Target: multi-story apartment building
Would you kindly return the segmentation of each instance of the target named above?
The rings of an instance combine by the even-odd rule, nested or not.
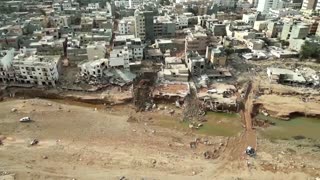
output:
[[[289,21],[291,22],[286,22],[283,27],[281,34],[281,40],[297,39],[301,39],[306,38],[309,32],[310,26],[307,24],[301,22],[293,21]]]
[[[199,55],[200,54],[196,51],[187,51],[186,54],[186,59],[185,57],[186,63],[190,73],[195,76],[198,76],[202,75],[205,70],[205,59]]]
[[[119,34],[123,35],[130,34],[135,34],[135,18],[132,16],[128,17],[125,17],[119,21],[118,26]]]
[[[258,3],[257,11],[264,13],[267,13],[270,8],[272,8],[274,1],[275,0],[259,0]]]
[[[303,1],[302,5],[301,10],[313,10],[317,9],[317,6],[319,10],[320,8],[320,1],[314,0],[303,0]],[[319,8],[318,6],[319,4]]]
[[[154,16],[152,11],[142,11],[136,10],[134,14],[135,18],[135,37],[140,38],[144,41],[147,40],[154,40],[154,33],[153,29],[154,25]]]
[[[186,35],[185,46],[185,51],[196,51],[201,54],[205,54],[206,50],[207,45],[208,47],[209,41],[207,34],[206,34],[202,32],[189,32],[187,36]]]
[[[283,23],[282,22],[274,21],[269,21],[267,27],[266,36],[270,38],[274,38],[279,37],[281,32],[282,32],[283,27]]]
[[[107,50],[107,46],[106,48],[107,44],[105,42],[101,41],[100,42],[96,42],[93,44],[88,45],[86,49],[87,51],[88,60],[92,60],[105,58],[106,56]]]
[[[154,37],[157,38],[170,38],[175,36],[176,28],[176,23],[172,21],[171,20],[169,16],[155,16],[154,19],[154,27],[153,25]]]
[[[33,53],[27,53],[25,48],[21,53],[13,57],[13,49],[1,60],[0,71],[0,77],[3,82],[13,81],[24,84],[47,85],[51,86],[55,86],[57,81],[59,77],[58,68],[59,64],[60,56],[38,56]]]
[[[116,36],[114,40],[114,48],[119,49],[125,49],[125,46],[128,50],[129,61],[138,60],[142,60],[143,58],[143,54],[144,46],[140,38],[136,38],[132,35],[122,35],[120,36]]]

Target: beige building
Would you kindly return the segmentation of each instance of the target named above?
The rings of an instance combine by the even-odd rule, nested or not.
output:
[[[206,50],[206,48],[210,42],[206,34],[202,32],[193,32],[195,33],[190,32],[186,37],[185,44],[185,51],[196,51],[200,54],[205,54]]]

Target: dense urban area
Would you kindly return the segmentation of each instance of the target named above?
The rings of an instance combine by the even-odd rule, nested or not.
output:
[[[24,0],[0,0],[0,180],[57,179],[116,179],[121,180],[142,179],[146,180],[161,179],[228,179],[232,180],[249,179],[270,179],[320,180],[320,0]]]

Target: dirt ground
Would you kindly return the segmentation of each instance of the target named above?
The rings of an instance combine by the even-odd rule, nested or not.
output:
[[[244,155],[234,158],[230,156],[234,149],[240,144],[239,137],[216,137],[200,135],[192,132],[179,131],[172,128],[158,127],[154,121],[161,121],[161,114],[168,115],[168,110],[157,110],[152,113],[142,113],[136,114],[130,105],[118,106],[107,108],[103,106],[96,106],[79,103],[64,103],[39,99],[12,99],[0,102],[0,135],[3,143],[0,147],[0,178],[9,173],[16,179],[117,179],[123,177],[130,179],[258,179],[313,179],[320,175],[319,152],[311,151],[315,147],[303,146],[303,152],[295,144],[291,145],[286,142],[271,142],[267,140],[259,140],[257,158],[249,158]],[[199,143],[196,149],[191,149],[189,143],[197,138],[206,139],[209,144]],[[30,116],[35,121],[28,123],[19,123],[19,117]],[[216,153],[214,159],[205,159],[203,155],[204,151],[211,151]],[[38,138],[39,144],[30,147],[29,143],[32,138]],[[177,115],[173,115],[173,119],[179,119],[179,110],[176,108]],[[281,161],[282,165],[278,167],[274,167],[277,161]],[[285,168],[291,162],[296,167]],[[290,153],[296,152],[293,157],[286,148],[291,148]],[[16,112],[12,112],[12,108],[16,108]],[[135,117],[128,122],[130,116]]]

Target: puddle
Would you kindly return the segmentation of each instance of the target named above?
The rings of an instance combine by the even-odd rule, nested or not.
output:
[[[202,134],[212,136],[223,136],[227,137],[236,136],[242,131],[242,127],[240,117],[238,114],[218,113],[210,112],[206,114],[207,122],[204,122],[202,127],[197,130],[193,131],[198,134]],[[180,122],[179,119],[175,119],[169,116],[160,116],[162,117],[158,117],[160,121],[157,122],[157,124],[163,127],[172,128],[182,131],[186,131],[190,130],[188,126],[190,124],[186,122]]]
[[[258,115],[258,119],[268,120],[276,124],[273,126],[268,127],[264,129],[259,129],[260,132],[264,137],[272,139],[292,139],[292,137],[297,136],[303,136],[307,138],[316,139],[320,139],[320,120],[319,118],[315,118],[301,117],[293,118],[288,121],[278,119],[269,117],[266,117],[262,115]]]

